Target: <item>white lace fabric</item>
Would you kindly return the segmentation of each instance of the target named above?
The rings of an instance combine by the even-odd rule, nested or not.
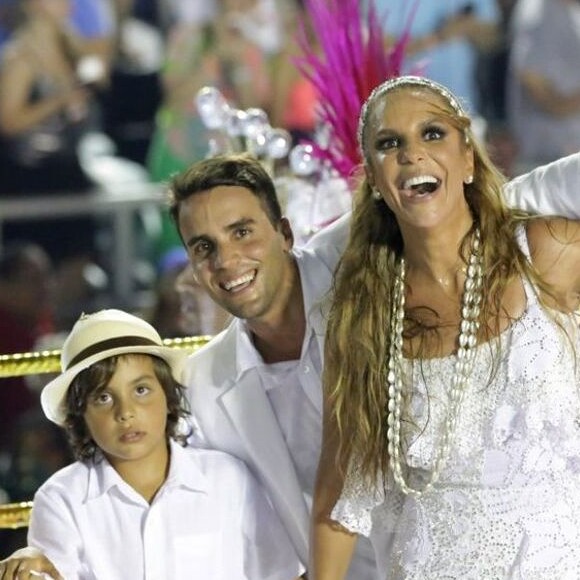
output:
[[[352,531],[371,537],[384,580],[512,579],[517,580],[580,580],[580,374],[577,369],[574,346],[580,360],[577,318],[560,317],[568,332],[568,338],[541,306],[530,283],[524,282],[528,306],[522,317],[492,343],[478,346],[473,374],[467,387],[449,457],[433,490],[419,498],[403,495],[388,478],[385,491],[381,483],[373,493],[366,490],[354,467],[350,471],[341,497],[331,516]],[[447,397],[454,360],[453,356],[419,362],[406,361],[406,374],[416,391],[406,410],[411,419],[402,424],[407,477],[413,487],[420,489],[433,464],[449,405]],[[494,363],[497,370],[489,380]]]

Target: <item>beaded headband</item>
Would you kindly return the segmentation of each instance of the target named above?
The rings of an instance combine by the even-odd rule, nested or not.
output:
[[[359,118],[358,131],[358,138],[359,146],[362,157],[366,159],[363,136],[368,119],[371,104],[378,98],[390,91],[403,86],[426,88],[430,89],[442,96],[459,116],[468,117],[467,113],[455,95],[443,85],[425,77],[406,75],[388,79],[373,89],[369,96],[363,104]]]

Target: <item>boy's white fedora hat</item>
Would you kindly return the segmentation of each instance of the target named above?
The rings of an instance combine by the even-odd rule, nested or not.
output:
[[[126,354],[148,354],[157,356],[167,362],[175,379],[180,383],[187,356],[185,351],[164,346],[160,335],[150,324],[138,317],[117,309],[106,309],[90,315],[83,314],[75,324],[64,344],[61,353],[61,374],[45,386],[41,394],[41,405],[46,417],[58,425],[64,425],[66,417],[65,402],[67,391],[72,381],[79,373],[98,361],[117,355]]]

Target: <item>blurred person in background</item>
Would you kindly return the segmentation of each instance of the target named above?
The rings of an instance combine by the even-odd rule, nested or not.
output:
[[[173,4],[174,23],[169,31],[161,77],[163,93],[162,103],[157,111],[154,131],[146,162],[151,180],[161,183],[187,168],[191,162],[205,158],[209,153],[209,142],[213,134],[203,123],[196,108],[195,97],[203,86],[217,87],[232,105],[239,108],[257,107],[269,110],[271,101],[270,58],[265,47],[272,48],[273,43],[263,39],[263,46],[250,33],[265,19],[259,8],[263,0],[216,0],[200,5],[199,0],[180,0]],[[157,233],[151,237],[151,260],[159,265],[166,254],[183,245],[167,213],[163,209]],[[271,35],[265,35],[264,39],[271,39]]]
[[[0,196],[37,196],[40,201],[43,197],[60,193],[81,195],[91,190],[93,184],[81,167],[77,151],[81,140],[97,128],[99,114],[97,101],[89,85],[104,82],[105,67],[93,60],[87,71],[84,49],[70,32],[71,0],[22,0],[10,3],[11,36],[3,48],[0,66]],[[59,271],[66,272],[64,290],[72,294],[76,287],[81,294],[85,291],[84,268],[96,258],[97,221],[91,216],[84,217],[8,222],[3,226],[3,240],[29,240],[41,245],[48,253]]]
[[[229,314],[215,303],[195,279],[184,247],[174,249],[166,254],[159,267],[158,278],[155,290],[155,301],[150,317],[151,324],[156,327],[163,338],[187,337],[192,336],[216,335],[227,326],[231,318]]]
[[[209,133],[199,118],[195,105],[196,94],[203,86],[215,86],[238,108],[259,107],[269,110],[271,97],[270,74],[266,50],[249,34],[257,24],[257,11],[249,9],[260,2],[246,1],[216,0],[210,4],[213,8],[200,9],[196,0],[183,0],[174,6],[175,21],[169,32],[166,55],[162,73],[163,103],[157,115],[157,127],[153,144],[148,157],[148,165],[153,181],[162,181],[183,170],[193,161],[203,159],[208,153]]]
[[[113,140],[118,155],[144,166],[154,127],[154,117],[162,99],[161,72],[165,51],[165,41],[159,22],[155,21],[156,15],[151,13],[153,7],[147,6],[137,0],[107,0],[112,14],[112,48],[110,60],[110,81],[106,91],[102,93],[103,130]]]
[[[387,43],[391,44],[393,38],[398,38],[410,26],[410,41],[407,47],[408,69],[419,69],[420,74],[447,86],[457,95],[468,108],[472,115],[482,115],[481,92],[477,82],[477,70],[480,54],[495,48],[499,40],[500,28],[500,12],[496,0],[439,0],[435,2],[428,0],[420,0],[416,2],[409,0],[378,0],[375,2],[379,14],[383,19]]]
[[[81,168],[75,151],[82,136],[97,125],[97,110],[93,95],[79,75],[83,54],[82,47],[70,33],[69,22],[71,7],[70,0],[22,0],[11,4],[11,37],[3,47],[0,74],[0,136],[3,142],[3,168],[0,185],[3,194],[30,193],[53,191],[73,191],[87,188],[91,185]],[[99,81],[103,68],[90,81]]]
[[[516,141],[518,169],[522,171],[580,150],[580,72],[577,62],[580,51],[580,2],[576,0],[519,0],[514,11],[512,23],[512,43],[508,92],[508,109],[510,126]]]
[[[272,85],[271,122],[274,127],[283,127],[289,131],[295,144],[303,140],[310,140],[314,139],[318,121],[319,96],[315,86],[301,71],[297,65],[297,59],[301,57],[303,53],[300,40],[302,34],[306,35],[308,46],[313,47],[318,47],[318,40],[309,20],[303,0],[295,0],[293,10],[289,9],[282,48],[273,60],[272,71]]]
[[[0,252],[0,350],[0,354],[20,353],[33,351],[38,338],[53,332],[52,309],[53,271],[49,257],[43,249],[33,243],[15,243],[6,245]],[[14,426],[22,415],[28,411],[40,408],[37,395],[28,388],[24,377],[0,378],[0,453],[8,453],[11,434]]]
[[[215,336],[227,327],[232,320],[232,315],[214,301],[203,286],[196,279],[192,266],[189,262],[176,279],[176,289],[180,299],[181,317],[181,324],[185,334],[189,336],[202,335]]]
[[[10,0],[4,7],[11,38],[3,47],[0,74],[1,91],[0,98],[0,136],[2,140],[4,168],[0,185],[1,193],[33,193],[53,191],[72,191],[88,188],[91,184],[80,167],[76,150],[82,136],[98,126],[98,109],[93,94],[86,86],[104,81],[105,65],[99,60],[87,61],[82,42],[72,33],[69,25],[71,10],[70,0]]]
[[[158,267],[154,293],[153,305],[148,315],[144,316],[158,331],[162,338],[172,338],[189,336],[182,322],[182,313],[180,295],[177,290],[176,281],[187,263],[187,256],[184,249],[176,248],[166,254]]]

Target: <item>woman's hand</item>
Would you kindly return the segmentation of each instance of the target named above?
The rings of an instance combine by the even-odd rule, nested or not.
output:
[[[31,547],[27,547],[16,551],[10,556],[4,560],[0,561],[0,580],[27,580],[30,578],[38,578],[46,575],[55,580],[65,580],[52,563],[41,551]]]

